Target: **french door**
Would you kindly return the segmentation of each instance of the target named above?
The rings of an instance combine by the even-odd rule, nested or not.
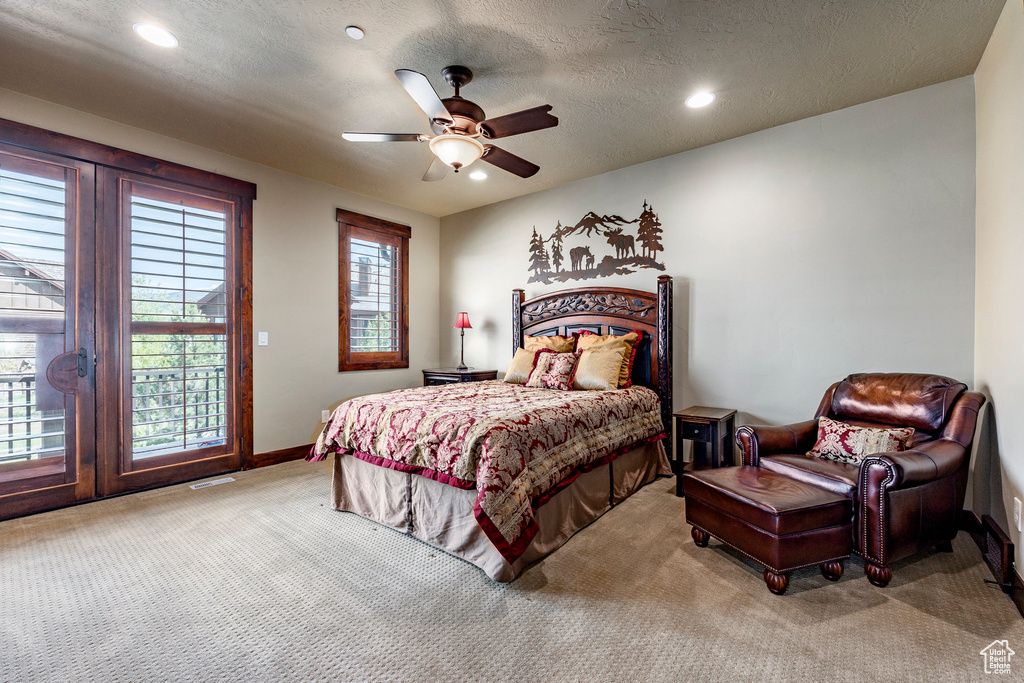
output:
[[[95,498],[209,475],[243,467],[251,455],[251,205],[254,186],[167,163],[151,175],[154,160],[118,152],[138,160],[140,172],[0,142],[0,519]],[[110,150],[77,140],[73,150],[108,161]],[[0,135],[7,125],[34,135],[39,131],[0,120]],[[46,142],[62,137],[49,133],[38,138]]]
[[[241,444],[238,428],[237,383],[241,373],[239,360],[241,321],[237,311],[240,273],[236,256],[240,203],[237,197],[105,168],[99,178],[103,225],[117,227],[100,232],[100,252],[119,255],[117,262],[99,272],[100,357],[108,360],[98,371],[100,404],[119,408],[99,412],[98,488],[101,495],[193,478],[241,467]]]
[[[69,504],[93,496],[95,452],[93,351],[94,347],[92,274],[94,251],[93,216],[94,166],[0,144],[0,515],[18,515],[43,507]]]

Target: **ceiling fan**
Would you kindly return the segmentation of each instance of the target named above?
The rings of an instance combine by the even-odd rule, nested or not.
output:
[[[540,167],[494,145],[481,143],[480,138],[487,140],[506,137],[557,126],[559,119],[548,113],[552,109],[551,105],[544,105],[487,120],[483,110],[476,104],[459,96],[461,88],[473,79],[472,70],[463,66],[453,65],[441,70],[445,79],[455,90],[455,95],[441,100],[424,74],[406,69],[397,69],[395,73],[402,85],[428,117],[434,135],[344,132],[342,138],[356,142],[401,142],[406,141],[427,142],[435,157],[423,178],[424,182],[441,180],[450,168],[457,172],[479,159],[523,178],[532,177]]]

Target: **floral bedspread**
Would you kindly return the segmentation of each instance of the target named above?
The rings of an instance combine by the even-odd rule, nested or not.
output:
[[[353,398],[337,407],[306,460],[323,460],[331,451],[349,454],[393,469],[414,472],[457,487],[477,490],[474,514],[485,533],[509,562],[513,561],[526,549],[536,532],[533,505],[590,467],[596,466],[636,444],[663,436],[658,394],[640,385],[613,391],[560,391],[526,387],[497,380],[408,389]]]

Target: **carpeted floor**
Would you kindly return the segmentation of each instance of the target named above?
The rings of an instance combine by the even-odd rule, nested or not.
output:
[[[980,650],[998,638],[1024,654],[1024,623],[1006,596],[981,581],[989,576],[970,540],[962,533],[952,554],[932,553],[898,564],[888,589],[871,587],[855,558],[838,584],[826,582],[815,569],[796,572],[784,598],[767,593],[758,569],[715,542],[705,550],[693,545],[669,480],[655,482],[610,512],[510,585],[494,584],[476,568],[403,535],[328,506],[329,464],[296,462],[234,475],[236,482],[195,491],[183,485],[0,523],[0,681],[112,681],[589,680],[673,681],[894,680],[964,681],[986,679]],[[1012,668],[1024,672],[1022,653]]]

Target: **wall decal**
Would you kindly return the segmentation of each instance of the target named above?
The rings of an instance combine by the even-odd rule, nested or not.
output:
[[[658,261],[658,254],[664,250],[661,240],[663,233],[662,224],[650,205],[644,200],[642,212],[636,219],[627,220],[617,215],[598,215],[591,210],[574,225],[562,225],[559,220],[551,235],[546,237],[534,227],[529,246],[529,269],[532,273],[527,282],[562,282],[633,273],[642,267],[665,271],[665,264]]]

